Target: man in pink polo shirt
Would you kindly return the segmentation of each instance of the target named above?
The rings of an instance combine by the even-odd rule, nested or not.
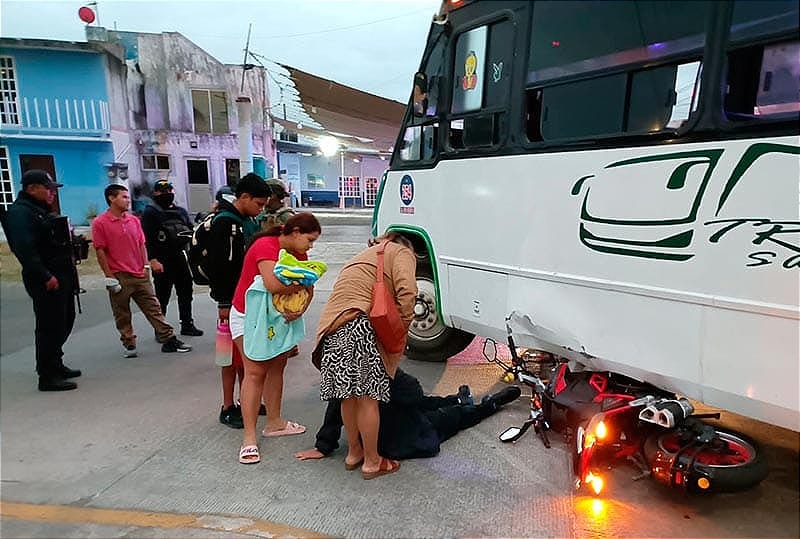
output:
[[[139,219],[129,214],[130,198],[127,188],[121,185],[113,184],[106,187],[104,194],[109,208],[92,222],[92,241],[97,253],[98,262],[106,277],[105,283],[108,290],[112,310],[121,341],[125,349],[124,357],[136,357],[136,336],[133,329],[130,300],[134,300],[155,331],[158,342],[162,343],[162,353],[189,352],[192,348],[176,338],[173,328],[166,321],[145,267],[147,256],[145,248],[145,238]]]

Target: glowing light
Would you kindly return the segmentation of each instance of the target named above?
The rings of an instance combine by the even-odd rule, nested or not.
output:
[[[319,139],[319,146],[322,153],[327,157],[333,156],[338,152],[339,148],[339,144],[336,138],[330,136],[326,136]]]
[[[596,441],[596,435],[592,433],[587,433],[584,439],[583,445],[584,449],[592,447]]]
[[[595,434],[598,439],[605,439],[608,433],[608,430],[604,422],[600,421],[597,425],[595,429]]]
[[[589,471],[585,479],[585,483],[591,486],[597,496],[603,490],[604,483],[601,477]]]
[[[704,490],[708,489],[710,486],[710,482],[707,478],[703,477],[702,477],[697,480],[698,487],[699,487]]]
[[[594,498],[591,503],[591,509],[594,517],[600,517],[605,513],[606,509],[606,505],[604,501],[600,499]]]

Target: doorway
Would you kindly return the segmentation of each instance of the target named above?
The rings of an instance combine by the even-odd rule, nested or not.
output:
[[[21,173],[22,175],[29,170],[36,169],[43,170],[49,173],[53,180],[59,182],[55,172],[54,157],[51,155],[19,154]],[[60,203],[58,190],[56,190],[54,200],[52,204],[53,211],[60,214]]]
[[[206,159],[187,159],[188,197],[188,201],[189,211],[193,213],[209,211],[212,200],[209,177],[208,162]]]

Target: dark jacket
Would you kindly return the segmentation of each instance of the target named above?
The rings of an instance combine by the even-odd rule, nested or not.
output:
[[[21,264],[23,279],[30,283],[39,283],[43,284],[53,276],[61,280],[75,272],[72,258],[71,233],[66,222],[66,218],[51,214],[49,206],[21,191],[14,203],[9,207],[6,218],[6,234],[10,248]]]
[[[182,253],[188,246],[193,228],[191,220],[188,213],[185,209],[173,204],[166,210],[156,203],[147,206],[141,215],[141,223],[146,240],[148,260],[157,259],[161,262],[178,258],[185,258]],[[173,237],[175,232],[176,224],[185,229],[182,243]],[[169,226],[171,230],[165,229],[165,224]]]
[[[213,220],[209,233],[208,244],[210,295],[218,304],[218,308],[230,307],[237,283],[242,270],[246,245],[243,227],[244,218],[232,203],[225,200],[219,202],[218,212],[226,211],[240,217],[240,222],[227,215],[220,215]]]
[[[439,453],[442,440],[425,413],[457,404],[457,398],[453,396],[445,397],[437,397],[425,396],[422,387],[417,379],[398,368],[394,378],[390,383],[391,400],[387,403],[380,403],[380,427],[378,441],[378,451],[383,456],[395,459],[422,458],[432,457]],[[327,456],[337,448],[343,424],[340,411],[340,401],[334,399],[328,403],[323,424],[316,436],[315,448]]]

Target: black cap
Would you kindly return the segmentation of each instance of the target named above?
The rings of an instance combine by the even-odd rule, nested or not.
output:
[[[171,190],[173,189],[173,185],[167,180],[160,180],[154,183],[153,191],[162,191]]]
[[[55,182],[50,175],[50,174],[43,170],[37,169],[32,169],[23,174],[21,183],[23,189],[31,185],[38,184],[43,186],[49,189],[53,189],[63,187],[63,184]]]

